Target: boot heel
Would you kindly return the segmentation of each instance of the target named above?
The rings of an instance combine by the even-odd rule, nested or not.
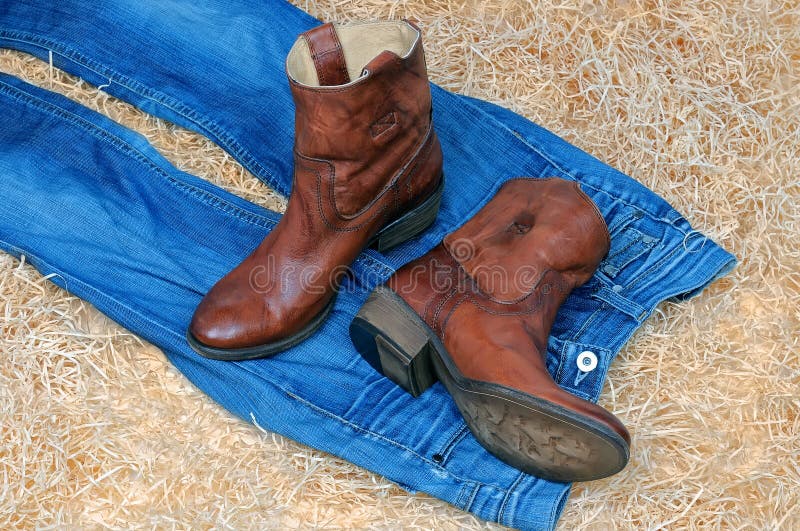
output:
[[[391,223],[382,228],[372,239],[370,246],[381,252],[391,248],[421,233],[434,222],[439,210],[444,184],[444,178],[442,174],[438,188],[424,201]]]
[[[353,320],[350,326],[350,336],[356,348],[366,360],[379,372],[387,377],[406,391],[416,397],[437,381],[431,358],[431,351],[427,332],[419,319],[392,290],[384,287],[377,287],[372,293]]]

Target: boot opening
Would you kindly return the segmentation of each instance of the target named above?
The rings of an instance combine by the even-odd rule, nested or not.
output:
[[[335,32],[339,40],[351,83],[367,74],[365,67],[377,56],[385,50],[404,58],[410,54],[420,36],[419,32],[405,21],[386,22],[350,24],[344,25],[334,24]],[[289,76],[298,83],[313,87],[322,86],[308,42],[302,35],[294,44],[287,57],[286,65]]]

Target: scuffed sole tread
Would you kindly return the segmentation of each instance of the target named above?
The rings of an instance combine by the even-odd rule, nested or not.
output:
[[[618,472],[626,465],[629,458],[629,449],[625,440],[607,426],[556,404],[501,385],[468,379],[457,368],[439,339],[407,304],[389,288],[381,286],[374,291],[351,324],[351,337],[358,350],[377,370],[416,397],[438,379],[444,384],[475,437],[490,453],[519,470],[546,479],[562,482],[585,481],[603,478]]]

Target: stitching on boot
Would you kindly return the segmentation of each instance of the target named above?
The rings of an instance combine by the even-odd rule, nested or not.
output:
[[[389,193],[396,184],[402,182],[404,178],[413,178],[420,166],[420,157],[424,154],[426,149],[432,149],[428,145],[431,141],[434,134],[432,123],[428,128],[426,135],[412,150],[410,155],[405,159],[401,167],[391,178],[388,184],[370,201],[359,211],[350,215],[346,215],[341,212],[337,206],[335,190],[336,184],[336,167],[328,160],[310,158],[298,153],[298,155],[307,159],[328,164],[331,170],[329,196],[334,213],[337,218],[343,221],[350,222],[364,215],[388,193]]]
[[[371,137],[376,138],[384,134],[393,128],[399,123],[395,111],[391,111],[389,112],[372,123],[370,127]]]
[[[320,86],[328,86],[328,74],[325,69],[326,63],[323,59],[328,55],[335,54],[334,62],[340,77],[348,82],[350,81],[349,74],[346,67],[346,62],[340,40],[332,24],[325,28],[328,37],[334,44],[333,48],[317,50],[317,43],[315,38],[309,38],[309,34],[303,36],[308,46],[317,74]]]
[[[411,170],[406,177],[406,188],[408,195],[407,201],[412,201],[414,197],[414,190],[413,183],[418,171],[429,159],[433,152],[434,142],[434,133],[432,127],[427,136],[422,150],[418,155]]]
[[[376,217],[383,214],[387,207],[386,205],[380,205],[367,215],[366,218],[357,222],[356,220],[369,212],[364,212],[350,220],[342,220],[347,226],[344,227],[335,225],[330,221],[325,213],[323,205],[323,177],[318,168],[314,167],[312,163],[314,162],[325,165],[329,170],[330,175],[329,182],[329,187],[332,187],[335,176],[335,167],[331,162],[323,160],[307,157],[295,151],[299,164],[296,165],[312,173],[316,176],[317,185],[316,204],[319,214],[324,224],[330,229],[336,232],[352,232],[360,230]],[[332,201],[333,196],[332,190],[329,195]]]

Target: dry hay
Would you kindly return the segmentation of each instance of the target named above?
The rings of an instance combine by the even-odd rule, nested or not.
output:
[[[432,79],[448,89],[498,102],[544,125],[653,188],[742,261],[737,270],[686,304],[664,304],[625,348],[611,370],[601,403],[625,420],[635,439],[630,466],[614,478],[576,486],[561,521],[562,528],[799,528],[800,380],[800,184],[800,14],[795,2],[646,1],[526,2],[319,1],[297,3],[319,17],[338,20],[409,16],[422,21]],[[411,496],[383,479],[343,461],[257,429],[232,417],[196,390],[166,362],[160,352],[110,322],[90,306],[54,287],[26,264],[0,254],[0,416],[0,526],[236,527],[433,527],[478,529],[488,525],[468,514],[424,495]],[[139,111],[22,53],[1,51],[0,70],[71,97],[144,134],[174,164],[272,209],[286,205],[208,140]]]

